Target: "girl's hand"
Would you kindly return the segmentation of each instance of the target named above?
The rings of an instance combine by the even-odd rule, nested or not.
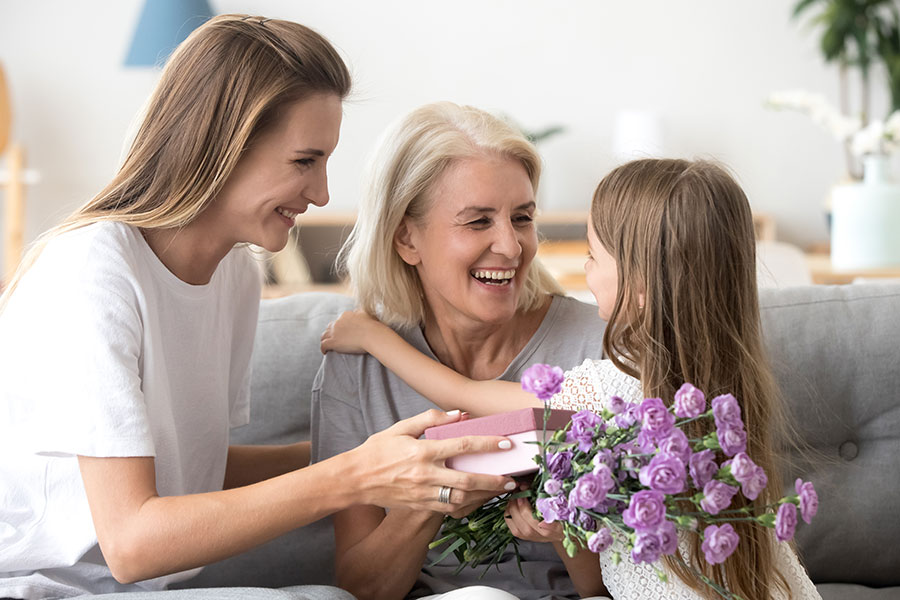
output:
[[[536,542],[561,542],[563,538],[563,531],[560,523],[548,523],[539,521],[534,517],[532,506],[526,498],[515,498],[510,501],[505,512],[506,521],[511,533],[517,538],[527,541]]]
[[[352,311],[346,311],[341,314],[338,319],[329,324],[321,337],[321,350],[323,354],[332,351],[348,354],[366,354],[369,350],[372,335],[377,333],[379,327],[387,327],[370,315],[360,309]]]

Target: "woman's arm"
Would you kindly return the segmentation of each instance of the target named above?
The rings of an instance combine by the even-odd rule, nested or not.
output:
[[[208,564],[249,549],[303,525],[359,503],[449,513],[514,485],[510,478],[457,472],[443,466],[444,460],[454,454],[497,450],[503,438],[488,436],[436,441],[417,439],[427,427],[454,421],[460,417],[433,410],[400,422],[370,438],[357,448],[314,465],[254,484],[218,492],[162,497],[157,492],[153,457],[112,458],[79,456],[79,465],[100,547],[115,578],[125,584]],[[450,504],[438,503],[437,492],[444,485],[454,488]]]
[[[510,500],[507,510],[507,524],[513,535],[520,539],[536,542],[550,542],[563,562],[579,596],[584,597],[610,594],[603,583],[598,555],[581,548],[574,557],[569,557],[562,544],[563,534],[559,523],[538,522],[534,517],[530,503],[524,498]]]
[[[256,483],[306,467],[310,464],[311,445],[309,441],[285,445],[234,445],[229,447],[224,485],[224,489],[230,489]]]
[[[334,515],[335,545],[335,567],[338,586],[351,592],[360,600],[376,600],[402,598],[411,590],[426,558],[428,546],[441,526],[443,515],[429,511],[395,509],[388,512],[373,506],[355,506]],[[455,511],[453,515],[459,517],[467,515],[494,495],[486,492],[469,505]]]
[[[433,512],[396,509],[386,514],[383,509],[373,506],[355,506],[334,515],[336,584],[354,595],[360,600],[402,599],[412,588],[425,560],[428,546],[441,526],[443,515]]]
[[[321,348],[323,353],[332,350],[344,353],[369,353],[419,393],[446,410],[461,409],[475,416],[479,416],[543,405],[533,395],[524,391],[518,383],[498,380],[472,380],[429,358],[410,345],[393,330],[362,311],[346,311],[335,322],[331,323],[323,334]]]

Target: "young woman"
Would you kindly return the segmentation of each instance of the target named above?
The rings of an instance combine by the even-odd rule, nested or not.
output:
[[[355,504],[460,513],[513,484],[508,478],[471,476],[445,469],[443,459],[458,452],[504,448],[510,442],[501,438],[472,438],[461,443],[431,444],[416,440],[427,426],[459,419],[459,413],[430,412],[407,420],[368,439],[360,448],[308,468],[310,444],[269,447],[229,447],[229,428],[249,421],[249,367],[260,296],[260,273],[247,242],[274,252],[284,247],[297,215],[328,202],[326,164],[338,141],[343,99],[351,89],[348,71],[333,47],[321,36],[298,23],[225,14],[198,28],[171,56],[128,155],[113,181],[96,197],[39,240],[0,300],[0,598],[54,598],[107,592],[160,590],[191,575],[192,569],[251,548],[299,526]],[[296,597],[347,596],[338,590],[297,589]],[[244,592],[239,597],[267,596],[266,591]],[[439,494],[446,486],[456,490],[450,499]]]
[[[672,401],[676,390],[687,380],[711,396],[732,392],[738,399],[747,429],[747,452],[769,475],[770,484],[758,499],[764,504],[780,498],[780,472],[776,458],[778,425],[785,422],[761,339],[755,264],[755,242],[749,204],[742,190],[726,171],[711,162],[675,160],[640,160],[620,166],[603,179],[594,194],[588,226],[589,256],[585,264],[587,283],[596,300],[599,316],[608,322],[603,338],[604,360],[588,360],[567,372],[562,391],[552,399],[552,407],[579,410],[586,408],[598,411],[612,394],[631,402],[654,396]],[[482,414],[534,405],[537,400],[514,383],[499,381],[472,381],[424,356],[389,329],[362,311],[346,313],[323,334],[323,351],[368,352],[437,405]],[[736,526],[742,540],[733,556],[715,568],[702,561],[699,535],[682,535],[682,557],[696,569],[746,599],[819,599],[818,594],[790,546],[776,543],[769,530],[742,523]],[[717,595],[690,570],[677,560],[667,559],[665,564],[676,576],[662,583],[648,564],[613,560],[620,542],[599,556],[604,583],[614,600],[690,600]],[[522,498],[511,503],[509,525],[513,534],[559,536],[558,525],[539,524]],[[697,421],[689,438],[706,434],[707,421]]]

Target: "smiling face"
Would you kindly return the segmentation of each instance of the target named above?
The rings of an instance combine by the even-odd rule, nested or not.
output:
[[[297,215],[305,212],[309,204],[324,206],[329,200],[326,169],[327,161],[337,145],[342,117],[342,105],[339,96],[331,94],[316,94],[286,107],[276,121],[254,139],[245,151],[214,202],[206,212],[215,223],[215,229],[229,237],[228,243],[250,242],[273,252],[281,250],[286,244]]]
[[[587,226],[588,234],[589,255],[584,265],[587,285],[594,297],[598,305],[598,315],[605,320],[609,320],[614,307],[618,289],[618,281],[617,266],[615,260],[601,244],[589,218]]]
[[[502,324],[515,317],[519,297],[538,245],[534,221],[535,202],[533,188],[525,168],[516,160],[492,155],[458,160],[438,177],[426,196],[427,212],[419,222],[406,216],[395,238],[395,247],[405,262],[416,267],[429,307],[437,318],[464,319],[469,323]]]

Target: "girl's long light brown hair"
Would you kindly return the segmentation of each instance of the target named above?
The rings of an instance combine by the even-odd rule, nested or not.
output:
[[[604,178],[594,193],[590,220],[600,244],[615,258],[618,271],[618,293],[603,340],[604,350],[618,368],[640,379],[645,397],[659,397],[669,404],[683,382],[690,382],[705,393],[708,399],[729,392],[740,402],[747,433],[747,454],[767,472],[769,485],[756,501],[764,504],[778,500],[782,480],[776,453],[782,438],[779,428],[785,421],[776,385],[765,355],[758,304],[754,230],[748,199],[727,170],[709,161],[647,159],[621,165]],[[700,535],[692,536],[688,565],[745,599],[770,599],[777,588],[791,594],[784,575],[778,571],[772,532],[754,523],[735,522],[740,541],[733,555],[720,566],[711,566],[702,559]],[[713,592],[683,561],[666,556],[665,565],[692,588],[713,598]],[[700,437],[713,429],[706,419],[685,428],[689,438]]]
[[[183,227],[197,217],[216,197],[244,151],[260,133],[275,122],[285,106],[317,93],[335,94],[342,99],[350,92],[351,80],[348,69],[332,45],[317,32],[293,22],[241,15],[220,15],[201,25],[177,48],[167,62],[127,156],[114,178],[99,194],[58,225],[45,233],[32,245],[0,298],[0,312],[24,275],[52,237],[101,221],[116,221],[146,229]]]

